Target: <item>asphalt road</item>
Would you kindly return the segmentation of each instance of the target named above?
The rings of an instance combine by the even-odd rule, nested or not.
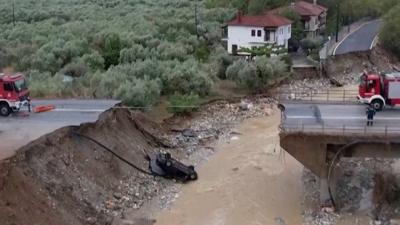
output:
[[[326,131],[338,131],[340,132],[344,129],[360,132],[364,132],[366,123],[366,106],[361,104],[334,104],[285,104],[284,118],[281,125],[286,128],[307,130],[314,131],[323,127]],[[377,112],[374,121],[374,127],[368,127],[367,131],[380,133],[386,131],[400,133],[400,108],[387,108],[380,112]]]
[[[333,54],[338,55],[353,52],[370,50],[373,42],[379,31],[380,26],[382,21],[378,20],[374,20],[363,25],[360,28],[349,35],[341,42],[338,45]]]
[[[53,104],[57,108],[52,111],[40,113],[28,113],[26,109],[22,110],[21,113],[13,114],[8,117],[0,117],[0,160],[9,157],[14,154],[15,150],[45,134],[49,133],[61,127],[72,125],[78,125],[87,122],[95,122],[98,118],[99,114],[110,108],[119,102],[114,100],[32,100],[32,106]]]

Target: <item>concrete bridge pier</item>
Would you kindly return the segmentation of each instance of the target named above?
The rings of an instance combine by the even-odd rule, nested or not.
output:
[[[336,134],[332,133],[329,134],[320,132],[294,131],[289,132],[282,129],[280,135],[280,146],[320,178],[320,200],[323,205],[329,204],[331,197],[329,193],[329,179],[330,171],[335,169],[334,167],[341,157],[377,158],[400,158],[400,134],[395,135],[379,134],[368,134],[340,133]]]

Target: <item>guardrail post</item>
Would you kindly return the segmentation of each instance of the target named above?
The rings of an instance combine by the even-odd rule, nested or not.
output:
[[[343,136],[345,133],[345,125],[343,125]]]
[[[347,101],[345,100],[346,94],[346,90],[343,90],[343,102]]]
[[[389,126],[385,125],[385,137],[387,137],[388,133],[388,127]]]
[[[302,131],[304,134],[304,123],[302,123]]]
[[[327,93],[327,101],[329,101],[329,98],[330,92],[328,88]]]

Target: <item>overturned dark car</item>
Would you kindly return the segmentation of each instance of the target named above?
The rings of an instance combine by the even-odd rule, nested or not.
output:
[[[165,178],[176,179],[180,180],[184,182],[196,180],[198,179],[197,173],[192,165],[188,166],[182,163],[171,157],[171,153],[160,153],[148,157],[150,162],[149,167],[153,174],[165,177]]]

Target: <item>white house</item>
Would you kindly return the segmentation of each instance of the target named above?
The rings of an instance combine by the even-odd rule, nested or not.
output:
[[[236,17],[232,20],[226,23],[225,32],[225,37],[222,41],[226,41],[227,49],[230,54],[244,54],[237,51],[242,48],[260,47],[268,44],[275,44],[288,47],[288,41],[291,37],[291,27],[292,21],[286,18],[273,14],[269,14],[250,16],[245,16],[238,12]]]

